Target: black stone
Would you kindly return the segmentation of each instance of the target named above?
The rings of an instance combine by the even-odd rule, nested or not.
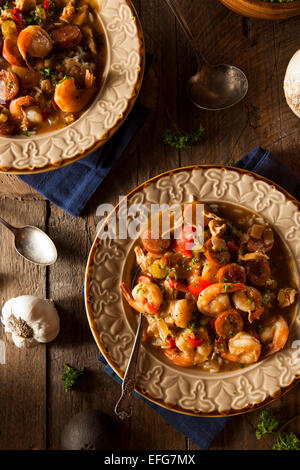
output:
[[[98,410],[93,410],[89,409],[74,415],[65,426],[62,431],[61,438],[61,445],[63,450],[115,450],[119,449],[120,437],[120,431],[116,422],[109,416]]]

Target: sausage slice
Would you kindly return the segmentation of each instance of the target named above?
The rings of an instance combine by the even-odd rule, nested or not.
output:
[[[0,99],[2,103],[5,102],[9,101],[15,98],[15,97],[18,93],[19,89],[19,83],[18,78],[15,73],[11,72],[7,70],[1,70],[0,73]]]
[[[61,48],[68,48],[72,47],[76,45],[80,42],[82,38],[82,34],[80,29],[78,26],[69,24],[58,28],[53,30],[51,33],[54,41],[57,46]]]

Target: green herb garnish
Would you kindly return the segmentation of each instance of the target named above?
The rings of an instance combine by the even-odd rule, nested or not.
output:
[[[65,391],[69,391],[79,384],[81,381],[83,377],[85,371],[84,367],[80,367],[79,369],[76,369],[65,363],[64,365],[66,369],[66,371],[62,375],[62,379],[64,383],[65,389]]]
[[[42,14],[41,10],[38,8],[37,9],[30,11],[28,15],[23,20],[26,25],[33,25],[42,24],[43,21]]]
[[[44,79],[51,79],[54,75],[54,71],[49,67],[44,67],[39,70],[40,74],[42,75]]]
[[[272,433],[276,431],[278,427],[278,422],[276,418],[274,416],[273,411],[271,408],[267,408],[262,411],[262,412],[259,418],[257,425],[256,435],[257,439],[261,439],[263,435],[270,433]]]
[[[288,433],[285,433],[284,430],[288,425],[298,418],[300,415],[296,415],[290,419],[279,428],[279,423],[273,412],[272,408],[265,408],[260,415],[257,425],[256,435],[257,439],[261,439],[265,434],[275,434],[277,440],[273,446],[273,450],[300,450],[300,442],[296,435],[292,432]]]
[[[174,129],[166,129],[164,135],[163,142],[167,144],[178,149],[184,149],[189,148],[197,144],[204,138],[205,132],[204,127],[200,123],[199,129],[193,132],[186,132],[181,129],[176,125],[174,125]]]
[[[298,439],[294,433],[292,432],[283,436],[280,432],[277,435],[277,442],[273,445],[273,450],[300,450],[300,443]]]

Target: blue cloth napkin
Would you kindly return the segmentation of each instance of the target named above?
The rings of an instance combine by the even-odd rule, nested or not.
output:
[[[284,188],[293,196],[300,201],[300,179],[277,157],[269,151],[260,147],[256,147],[235,164],[236,167],[251,171],[267,178]]]
[[[155,404],[149,401],[137,393],[136,395],[164,418],[173,426],[187,437],[201,449],[205,450],[209,448],[212,443],[217,436],[224,428],[229,418],[201,418],[185,415],[170,411]],[[260,147],[256,147],[235,164],[236,167],[245,169],[257,173],[270,179],[284,188],[292,194],[295,198],[300,199],[300,181],[282,161],[268,151]],[[121,384],[121,380],[108,364],[104,370],[115,380]],[[101,354],[98,359],[105,364],[107,363]]]
[[[138,132],[143,126],[151,111],[139,103],[136,103],[128,117],[121,127],[111,139],[99,149],[83,159],[68,166],[56,170],[34,175],[28,175],[20,176],[20,179],[28,184],[48,199],[75,217],[79,215],[104,179],[119,160],[125,150]]]

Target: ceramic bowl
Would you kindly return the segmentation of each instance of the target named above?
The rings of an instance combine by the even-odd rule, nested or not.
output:
[[[142,29],[138,18],[133,6],[129,0],[93,0],[93,7],[100,19],[105,35],[107,47],[107,61],[101,87],[96,97],[86,111],[73,123],[63,128],[52,132],[29,136],[0,137],[0,172],[18,174],[29,174],[58,169],[84,157],[102,145],[116,132],[128,115],[138,95],[143,77],[145,58],[145,50]]]
[[[225,6],[237,13],[244,16],[270,20],[277,20],[286,19],[300,14],[300,0],[296,0],[292,2],[283,3],[273,2],[266,2],[262,0],[220,0]]]
[[[297,382],[300,371],[300,340],[300,325],[299,300],[297,300],[294,317],[287,346],[276,354],[247,367],[230,372],[213,373],[203,372],[196,368],[180,368],[172,364],[143,343],[139,357],[136,390],[143,396],[164,407],[181,413],[199,416],[214,416],[231,415],[245,412],[268,403],[285,392]],[[180,204],[194,200],[206,202],[227,202],[255,212],[264,218],[276,231],[289,251],[294,284],[299,287],[300,235],[300,218],[299,203],[283,189],[264,178],[247,171],[230,167],[204,165],[176,169],[158,176],[146,182],[132,191],[127,198],[128,210],[135,204],[167,204],[171,201]],[[111,220],[125,208],[117,206],[103,222],[91,250],[86,268],[85,289],[85,300],[88,319],[94,338],[106,360],[120,377],[123,377],[131,350],[136,329],[135,312],[123,301],[119,286],[121,281],[129,282],[131,269],[134,262],[133,239],[109,238],[103,239],[103,234],[107,227],[107,222]],[[126,218],[128,227],[132,220],[131,216]]]

